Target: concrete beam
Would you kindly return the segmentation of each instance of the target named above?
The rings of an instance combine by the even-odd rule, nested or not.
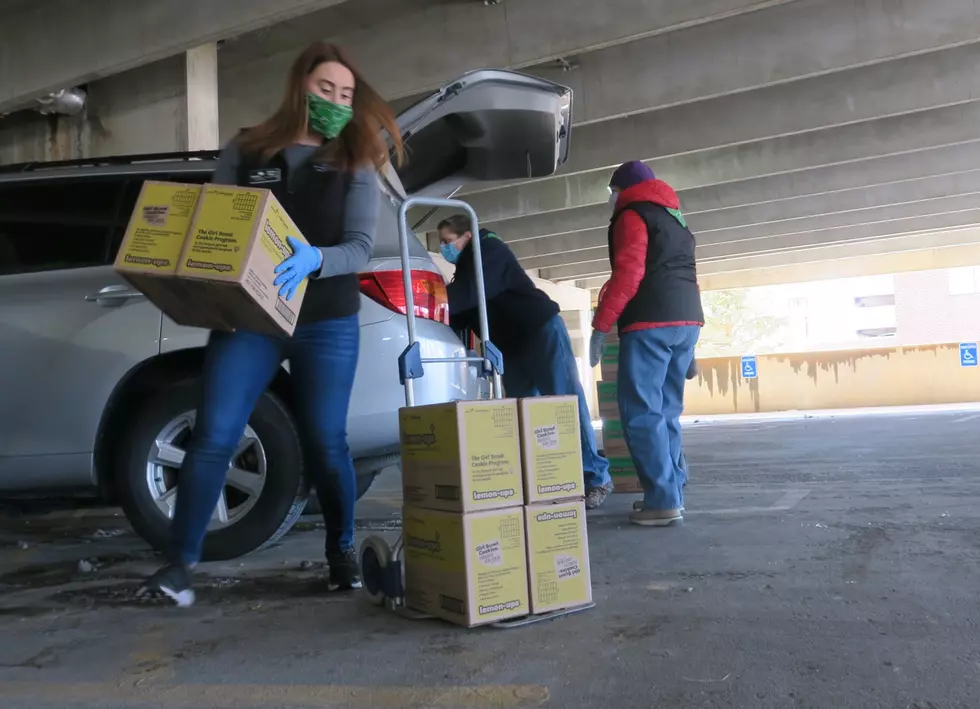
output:
[[[361,0],[359,4],[308,16],[242,39],[224,53],[226,98],[245,110],[254,105],[257,116],[234,116],[247,123],[273,107],[284,72],[296,51],[306,42],[327,36],[351,49],[364,72],[390,99],[419,95],[467,70],[484,66],[522,67],[574,55],[574,71],[547,65],[531,67],[528,72],[571,85],[576,90],[575,123],[603,120],[771,85],[972,42],[980,36],[980,20],[969,0],[942,0],[885,11],[875,0],[827,0],[823,2],[757,3],[731,1],[723,3],[637,3],[619,0],[598,5],[577,0],[563,2],[561,22],[555,22],[553,7],[535,0],[509,0],[505,9],[464,2],[433,7],[422,0]],[[382,24],[360,20],[365,29],[347,30],[355,18],[386,18]],[[628,87],[624,87],[623,66],[630,66]],[[763,19],[748,10],[767,8]],[[439,47],[438,59],[433,58],[432,47]]]
[[[830,229],[825,233],[810,231],[787,235],[768,243],[733,242],[722,244],[699,244],[697,253],[699,270],[708,263],[742,259],[755,255],[768,254],[778,265],[790,253],[841,244],[887,240],[919,232],[975,227],[980,224],[980,209],[973,208],[950,212],[910,216],[867,223],[859,223]],[[610,273],[609,263],[607,258],[578,264],[540,270],[542,277],[555,281],[576,280]],[[971,206],[976,206],[976,199]]]
[[[970,227],[936,231],[930,230],[914,233],[896,235],[888,239],[823,245],[816,248],[777,254],[753,254],[723,261],[699,263],[699,273],[706,276],[757,269],[777,268],[793,264],[804,264],[846,258],[883,256],[888,254],[916,252],[967,245],[980,244],[980,231],[975,225]]]
[[[284,75],[300,46],[313,39],[329,38],[347,47],[365,76],[390,100],[431,90],[469,70],[487,67],[521,68],[625,43],[784,4],[789,0],[654,0],[638,3],[634,0],[608,0],[598,4],[591,0],[562,0],[560,7],[540,0],[511,0],[489,8],[478,2],[413,2],[413,13],[375,11],[363,15],[359,28],[346,32],[327,14],[305,18],[273,32],[271,39],[251,39],[229,56],[221,79],[226,91],[221,98],[235,104],[235,119],[245,125],[267,115],[278,102]]]
[[[537,269],[544,273],[551,269],[561,267],[604,262],[608,264],[608,246],[606,242],[606,232],[598,230],[588,231],[597,245],[581,248],[572,248],[564,252],[537,256],[527,256],[519,257],[521,264],[527,268]],[[560,243],[552,242],[551,249]]]
[[[884,241],[841,244],[783,254],[765,254],[699,265],[699,284],[703,291],[857,276],[883,274],[971,265],[980,262],[980,228],[956,230],[908,234]],[[597,292],[608,279],[608,274],[575,280],[576,286]]]
[[[821,260],[785,264],[766,268],[761,267],[709,274],[698,277],[702,291],[718,290],[799,282],[810,282],[830,279],[895,274],[907,272],[954,268],[974,265],[980,262],[980,243],[969,243],[925,249],[907,250],[897,243],[895,252],[887,249],[871,255],[845,256],[831,259],[830,254],[815,254],[811,252],[798,252],[810,258],[821,258]],[[596,296],[599,288],[589,290]]]
[[[809,0],[767,9],[763,15],[747,14],[589,53],[575,59],[575,69],[569,73],[558,67],[535,67],[529,72],[570,86],[575,90],[574,122],[589,123],[745,91],[974,42],[980,38],[980,17],[972,0],[932,0],[926,3],[881,4],[880,0]],[[540,34],[559,33],[563,27],[544,28]]]
[[[647,159],[690,153],[887,117],[976,100],[980,95],[980,43],[913,57],[667,109],[579,127],[573,132],[574,148],[561,173],[570,174],[614,166],[631,159]]]
[[[800,212],[788,213],[784,211],[812,197],[839,198],[836,204],[857,205],[868,190],[883,192],[903,189],[908,183],[916,194],[941,195],[943,187],[931,187],[933,183],[944,186],[960,184],[980,166],[980,141],[974,143],[951,146],[925,151],[869,159],[857,165],[848,163],[799,172],[678,191],[684,213],[701,228],[709,228],[715,218],[728,223],[746,223],[799,216]],[[484,223],[510,243],[606,227],[612,209],[605,203]],[[743,211],[756,216],[742,216]],[[773,217],[762,217],[771,212]],[[879,200],[868,204],[881,204]]]
[[[952,211],[980,203],[980,168],[967,172],[809,196],[803,196],[732,209],[714,210],[686,216],[689,225],[696,235],[699,245],[748,240],[854,223],[897,218],[906,215],[931,214]],[[499,232],[527,268],[545,268],[580,263],[604,256],[607,245],[607,226],[565,234],[545,236],[513,242],[506,231]]]
[[[226,3],[194,0],[171,0],[165,3],[148,3],[129,0],[103,0],[95,7],[90,3],[73,0],[43,0],[18,7],[0,17],[0,113],[18,107],[43,94],[104,77],[182,53],[187,49],[270,25],[344,0],[236,0],[232,11]]]
[[[811,234],[857,224],[899,220],[911,217],[942,214],[968,210],[980,206],[980,191],[974,190],[953,194],[915,200],[888,202],[878,206],[868,206],[855,209],[836,211],[829,209],[816,214],[780,220],[750,224],[733,224],[723,228],[697,232],[697,243],[705,247],[745,243],[762,240],[777,240],[802,233]]]
[[[825,167],[851,165],[873,158],[896,156],[962,144],[977,145],[976,125],[980,125],[980,103],[966,103],[815,131],[647,161],[654,171],[680,191],[803,172]],[[607,186],[611,170],[603,169],[483,192],[467,194],[464,198],[489,222],[607,202]]]
[[[719,240],[698,245],[698,260],[705,263],[759,253],[780,253],[854,241],[870,241],[890,238],[920,231],[963,228],[980,225],[980,209],[975,196],[936,200],[909,206],[905,205],[878,209],[856,217],[852,213],[850,222],[835,215],[829,215],[806,221],[813,224],[813,228],[784,234],[764,234],[740,240],[727,236],[719,236]]]
[[[583,199],[593,203],[606,200],[608,175],[615,165],[632,158],[649,161],[657,172],[684,190],[685,177],[655,164],[670,158],[693,157],[703,185],[728,180],[724,177],[704,181],[704,173],[718,168],[707,151],[748,146],[759,141],[819,134],[828,129],[908,116],[914,122],[916,115],[938,108],[953,108],[980,97],[980,43],[751,92],[576,128],[572,156],[558,177],[544,180],[474,185],[462,193],[469,202],[479,205],[486,219],[495,220],[530,213],[580,206]],[[517,189],[519,202],[538,197],[555,188],[560,202],[533,207],[534,211],[520,210],[520,204],[502,208],[494,203],[512,198]],[[575,178],[579,173],[586,175],[577,184],[570,180],[561,184],[562,177]],[[486,198],[485,193],[494,193],[496,198]],[[944,145],[956,141],[946,140],[937,144]]]
[[[697,217],[698,230],[707,225],[702,219],[715,216],[729,223],[751,223],[740,212],[768,206],[775,213],[810,196],[825,196],[847,204],[870,188],[901,189],[907,183],[916,183],[933,196],[944,194],[938,191],[967,177],[957,177],[975,171],[980,163],[980,142],[870,159],[860,164],[835,165],[801,172],[678,191],[683,210],[690,221]],[[496,230],[508,243],[606,227],[611,213],[608,203],[484,223],[487,227]],[[932,189],[933,182],[941,186]],[[868,204],[881,204],[879,200]]]

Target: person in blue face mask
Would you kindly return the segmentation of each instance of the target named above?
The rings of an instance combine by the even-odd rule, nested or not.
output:
[[[480,234],[490,336],[504,357],[503,383],[507,396],[517,398],[544,395],[574,395],[578,397],[586,504],[589,509],[598,508],[612,491],[608,461],[598,453],[590,415],[568,333],[557,304],[535,285],[506,244],[493,232],[481,229]],[[470,219],[464,215],[454,215],[438,224],[442,256],[456,267],[454,278],[447,288],[451,323],[454,328],[478,330],[477,294]]]

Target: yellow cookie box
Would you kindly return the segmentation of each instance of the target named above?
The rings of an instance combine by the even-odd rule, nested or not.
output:
[[[520,421],[522,452],[522,464],[525,482],[525,499],[527,504],[584,497],[584,482],[578,404],[577,396],[543,396],[521,399],[518,404]]]
[[[403,516],[406,604],[410,608],[469,628],[525,615],[530,612],[523,508],[518,507],[462,514],[406,507]]]
[[[453,402],[401,409],[399,415],[404,503],[409,506],[460,513],[523,505],[523,492],[517,406],[514,399]]]
[[[289,302],[279,297],[274,269],[293,253],[285,238],[290,235],[305,243],[305,238],[269,190],[219,185],[201,185],[148,181],[142,187],[114,266],[116,270],[178,324],[224,330],[246,329],[271,334],[293,334],[306,290],[305,279]]]
[[[578,500],[564,503],[530,505],[525,508],[531,611],[536,614],[586,605],[592,601],[591,576],[584,501]]]

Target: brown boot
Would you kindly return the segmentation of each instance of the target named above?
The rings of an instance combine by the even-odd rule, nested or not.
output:
[[[601,506],[613,491],[613,486],[611,483],[606,485],[591,488],[587,489],[585,497],[585,507],[590,510],[595,509]]]
[[[631,513],[629,519],[630,523],[635,525],[659,527],[670,526],[684,522],[681,509],[661,510],[657,510],[644,508],[640,510],[636,510]]]

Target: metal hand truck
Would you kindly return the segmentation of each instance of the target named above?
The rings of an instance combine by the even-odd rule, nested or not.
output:
[[[400,381],[404,387],[406,408],[415,405],[414,380],[424,377],[424,364],[457,364],[463,362],[480,364],[482,377],[493,377],[493,398],[502,398],[503,357],[490,338],[478,218],[474,209],[467,203],[459,200],[410,197],[403,202],[399,210],[398,223],[401,264],[406,300],[406,314],[408,334],[408,345],[398,359]],[[440,358],[422,358],[416,333],[409,247],[410,239],[415,238],[408,225],[407,211],[416,206],[452,209],[464,212],[470,217],[475,273],[481,351],[479,356]],[[403,555],[403,536],[400,535],[392,547],[381,536],[371,536],[365,539],[360,548],[360,562],[365,592],[373,602],[412,618],[425,618],[430,616],[409,611],[405,606]],[[490,626],[500,628],[512,628],[566,615],[594,607],[592,603],[585,606],[502,621]]]

